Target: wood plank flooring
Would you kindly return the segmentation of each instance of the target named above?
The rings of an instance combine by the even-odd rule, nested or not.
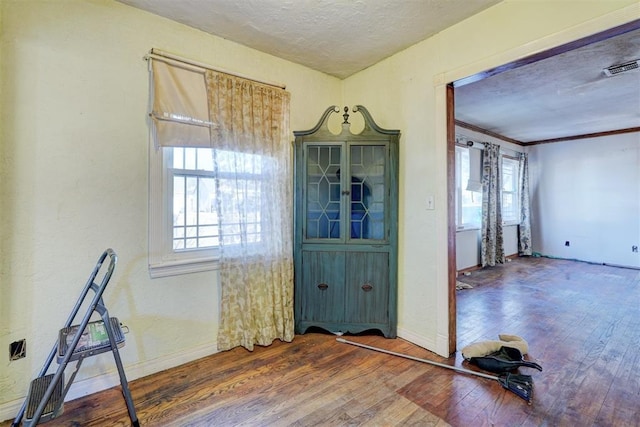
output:
[[[276,342],[270,347],[257,347],[252,353],[240,348],[207,357],[130,383],[141,426],[447,426],[640,426],[640,271],[543,258],[521,258],[502,266],[480,270],[459,279],[475,287],[458,291],[458,348],[479,340],[496,339],[499,333],[517,334],[529,341],[530,358],[543,366],[543,373],[523,367],[520,372],[532,375],[535,383],[534,399],[531,405],[500,386],[497,382],[336,342],[335,336],[323,333],[312,333],[296,336],[293,343]],[[130,424],[121,391],[118,387],[66,403],[64,414],[46,426],[125,426]],[[389,340],[377,335],[359,335],[347,339],[430,360],[473,369],[459,354],[445,359],[401,339]]]
[[[500,411],[495,415],[502,425],[599,426],[640,426],[640,271],[572,261],[541,258],[520,258],[502,266],[480,270],[458,279],[472,285],[474,289],[458,291],[458,335],[459,349],[471,342],[483,339],[494,339],[502,332],[520,335],[529,342],[530,358],[544,367],[543,373],[534,371],[535,388],[534,404],[511,422],[511,411]],[[486,424],[489,419],[481,417],[479,424]],[[457,424],[455,419],[445,418],[453,424]]]

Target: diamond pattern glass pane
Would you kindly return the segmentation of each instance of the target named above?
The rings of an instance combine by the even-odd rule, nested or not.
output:
[[[341,146],[308,146],[307,150],[306,215],[306,238],[340,238],[340,176]]]
[[[351,183],[350,230],[350,239],[377,239],[381,240],[385,238],[385,205],[385,171],[386,147],[381,145],[353,145],[350,152]]]

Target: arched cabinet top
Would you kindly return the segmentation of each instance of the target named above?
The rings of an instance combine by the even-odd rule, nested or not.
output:
[[[364,127],[361,132],[355,134],[351,132],[349,118],[349,109],[345,106],[343,110],[342,131],[338,134],[331,132],[328,126],[328,121],[331,114],[341,112],[340,108],[336,105],[332,105],[325,110],[317,124],[312,129],[301,131],[294,131],[295,138],[315,137],[332,139],[337,138],[364,137],[381,136],[381,135],[392,136],[399,136],[400,130],[391,130],[382,128],[376,123],[367,109],[361,105],[355,105],[352,110],[353,113],[359,113],[363,116],[364,122]]]

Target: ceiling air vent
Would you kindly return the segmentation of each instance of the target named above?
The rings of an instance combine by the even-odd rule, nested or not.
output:
[[[609,77],[625,72],[640,68],[640,60],[635,60],[621,64],[611,66],[603,70],[605,75]]]

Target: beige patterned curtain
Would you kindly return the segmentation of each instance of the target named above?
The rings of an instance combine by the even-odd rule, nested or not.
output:
[[[218,124],[212,131],[212,143],[217,186],[217,207],[220,224],[220,278],[222,291],[220,328],[218,334],[218,349],[225,350],[241,346],[253,351],[254,344],[269,345],[276,339],[290,341],[294,338],[293,301],[292,201],[292,176],[289,119],[289,93],[283,90],[226,74],[207,70],[206,77],[211,122]]]
[[[484,147],[482,161],[482,214],[481,237],[481,263],[482,267],[503,264],[505,260],[503,237],[502,214],[502,189],[500,165],[501,161],[500,146],[496,144],[485,142]]]

